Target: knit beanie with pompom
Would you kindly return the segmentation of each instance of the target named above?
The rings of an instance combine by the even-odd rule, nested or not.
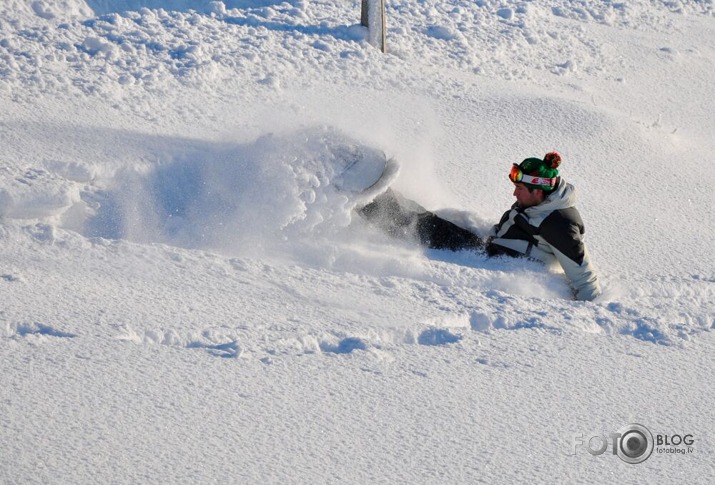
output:
[[[543,178],[553,179],[559,176],[558,168],[561,162],[561,156],[556,152],[551,152],[546,154],[543,159],[535,158],[528,158],[524,160],[518,165],[524,174],[536,177]],[[549,192],[555,190],[557,184],[551,185],[538,185],[523,183],[528,187],[534,189],[540,189]]]

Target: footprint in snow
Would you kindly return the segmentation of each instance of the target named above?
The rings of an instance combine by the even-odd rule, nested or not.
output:
[[[446,329],[437,328],[434,328],[423,331],[418,338],[418,344],[429,346],[438,346],[450,344],[458,342],[462,339],[462,335],[455,334]]]
[[[241,349],[237,342],[233,341],[221,344],[208,344],[196,341],[186,344],[186,348],[193,349],[204,349],[211,355],[223,358],[238,358],[241,353]]]
[[[15,335],[22,337],[26,337],[35,335],[59,338],[74,338],[78,336],[72,333],[64,332],[47,325],[39,323],[35,323],[33,324],[26,324],[18,325],[15,331]]]
[[[324,352],[328,353],[343,354],[347,354],[352,352],[355,350],[366,350],[368,347],[366,342],[359,338],[355,337],[349,337],[343,339],[336,344],[331,344],[323,341],[320,345],[320,349]]]

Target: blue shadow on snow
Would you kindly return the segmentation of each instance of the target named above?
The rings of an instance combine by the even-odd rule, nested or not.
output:
[[[433,328],[423,331],[418,338],[418,344],[429,346],[437,346],[455,343],[460,341],[462,337],[453,333],[446,329]]]

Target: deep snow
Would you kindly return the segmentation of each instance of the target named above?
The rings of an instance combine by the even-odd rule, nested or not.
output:
[[[715,257],[711,249],[715,192],[708,173],[715,148],[711,79],[715,70],[715,29],[712,1],[516,1],[388,2],[388,54],[369,46],[359,20],[359,2],[187,1],[156,0],[29,2],[10,0],[0,6],[0,358],[0,479],[6,483],[175,482],[370,482],[461,483],[499,480],[533,482],[707,482],[714,475],[711,413],[715,317]],[[595,302],[574,302],[561,273],[527,261],[488,259],[477,253],[425,251],[374,232],[352,213],[353,202],[331,189],[333,148],[347,141],[364,150],[382,150],[403,165],[394,187],[432,209],[443,211],[481,233],[513,202],[507,171],[511,163],[555,149],[563,155],[562,175],[577,187],[590,250],[606,293]],[[609,434],[634,421],[661,435],[695,435],[693,454],[657,452],[642,464],[629,465],[609,453],[597,457],[574,445],[575,435]]]

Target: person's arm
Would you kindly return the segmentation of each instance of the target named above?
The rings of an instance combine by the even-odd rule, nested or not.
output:
[[[554,255],[563,269],[575,292],[575,297],[579,300],[592,300],[601,294],[600,285],[594,268],[591,262],[583,240],[584,229],[577,212],[573,214],[555,214],[546,219],[540,228],[539,235],[550,245]]]
[[[591,263],[587,252],[584,247],[585,255],[583,261],[579,264],[555,248],[552,248],[554,254],[569,280],[574,291],[574,295],[577,300],[585,300],[590,301],[598,297],[601,293],[600,285],[595,271]]]

